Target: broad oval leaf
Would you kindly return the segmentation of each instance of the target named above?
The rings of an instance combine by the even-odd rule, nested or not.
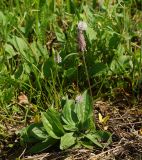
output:
[[[29,143],[33,142],[36,142],[40,140],[45,140],[48,136],[48,135],[44,129],[41,123],[37,124],[36,122],[36,124],[32,124],[27,127],[23,128],[20,133],[22,141],[26,143],[31,142]]]
[[[43,127],[42,128],[38,126],[34,126],[31,131],[34,138],[35,137],[37,139],[41,140],[45,140],[48,136],[48,135],[45,131]]]
[[[103,147],[101,143],[98,141],[98,137],[94,134],[87,134],[85,137],[89,139],[91,141],[96,145],[102,148]]]
[[[112,142],[112,138],[110,133],[105,131],[97,130],[99,131],[97,131],[93,133],[88,133],[85,137],[87,138],[95,144],[100,147],[106,147]]]
[[[54,145],[57,141],[58,140],[51,138],[53,137],[48,137],[46,140],[39,143],[37,143],[32,147],[30,148],[29,152],[32,153],[38,153],[43,151],[48,148],[49,148]]]
[[[63,134],[65,135],[61,137],[60,148],[62,150],[66,149],[72,146],[76,143],[76,137],[73,137],[73,132],[69,133]]]
[[[64,129],[68,131],[78,131],[78,129],[75,125],[69,124],[65,125],[63,125]]]
[[[72,118],[72,116],[73,112],[72,114],[74,107],[73,109],[74,105],[75,105],[73,100],[68,100],[68,98],[64,106],[62,114],[62,120],[67,124],[75,124],[75,123]]]
[[[17,52],[15,52],[15,51],[11,45],[9,44],[5,44],[5,50],[7,57],[7,59],[9,59],[16,55],[17,54],[19,53]]]
[[[60,139],[61,135],[62,137],[64,133],[64,131],[63,127],[60,121],[60,117],[58,113],[59,112],[54,111],[56,110],[51,109],[46,112],[42,112],[41,115],[43,125],[48,134],[52,137],[56,139]]]
[[[93,117],[93,109],[90,97],[89,96],[87,93],[87,91],[85,91],[82,95],[80,100],[76,103],[75,108],[75,113],[76,113],[80,124],[82,124],[82,130],[84,127],[86,128],[86,123],[87,125],[86,121],[88,121],[88,123],[90,123]],[[85,124],[85,126],[84,126],[83,124]]]

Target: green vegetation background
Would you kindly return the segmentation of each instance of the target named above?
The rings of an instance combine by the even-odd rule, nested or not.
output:
[[[38,116],[39,111],[44,111],[51,106],[58,110],[61,110],[61,99],[66,95],[73,98],[78,94],[88,88],[88,81],[86,75],[83,61],[78,51],[77,40],[77,25],[79,21],[85,21],[88,27],[85,33],[85,37],[87,46],[87,50],[85,53],[85,58],[93,97],[106,96],[115,97],[115,89],[123,89],[130,94],[137,97],[140,96],[142,88],[141,84],[142,80],[142,20],[142,4],[141,0],[117,0],[112,2],[108,0],[104,1],[86,0],[79,1],[75,0],[18,0],[4,0],[0,2],[0,90],[0,137],[7,137],[7,127],[21,125],[27,123],[28,119]],[[30,103],[32,103],[32,108],[24,107],[19,107],[17,99],[21,91],[26,94]],[[59,58],[63,59],[58,63]]]

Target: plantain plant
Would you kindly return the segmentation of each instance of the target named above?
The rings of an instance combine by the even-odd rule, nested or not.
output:
[[[58,146],[62,150],[67,149],[71,147],[83,147],[92,148],[96,146],[97,147],[104,147],[111,143],[111,134],[108,132],[100,130],[97,130],[95,126],[93,114],[93,109],[90,97],[89,96],[86,90],[79,98],[77,101],[71,99],[71,100],[67,98],[66,99],[61,112],[58,112],[53,108],[48,109],[46,112],[41,112],[41,122],[32,124],[22,129],[20,133],[21,140],[21,144],[26,144],[31,148],[27,151],[33,153],[37,153],[42,151],[53,146]]]

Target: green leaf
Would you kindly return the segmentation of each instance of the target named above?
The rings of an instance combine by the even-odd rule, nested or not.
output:
[[[64,127],[64,129],[71,131],[76,131],[79,129],[76,127],[76,123],[77,125],[79,121],[78,120],[76,113],[74,111],[75,104],[74,100],[69,100],[67,99],[65,104],[63,108],[62,114],[62,118],[63,122],[67,125],[62,126]]]
[[[44,126],[45,129],[50,136],[56,139],[60,139],[60,137],[64,134],[64,130],[62,125],[60,119],[59,113],[57,112],[53,109],[49,109],[46,113],[44,112],[41,113],[42,122]]]
[[[84,147],[92,150],[93,148],[92,142],[91,144],[89,140],[89,142],[84,141],[80,143],[82,144],[80,145],[84,146]]]
[[[64,71],[64,77],[70,77],[76,72],[76,68],[70,68]]]
[[[20,64],[20,65],[17,69],[14,76],[15,76],[15,79],[21,78],[19,77],[22,75],[23,71],[23,65]]]
[[[43,66],[43,70],[44,76],[50,78],[52,74],[52,71],[54,74],[55,67],[55,63],[52,57],[50,58],[48,58],[45,62]]]
[[[98,146],[102,148],[103,147],[102,144],[97,140],[100,140],[100,137],[96,136],[98,135],[92,134],[87,134],[85,137],[89,139],[91,141]]]
[[[77,115],[80,125],[81,129],[87,128],[88,129],[90,128],[88,128],[89,126],[91,121],[93,117],[93,112],[92,105],[90,97],[87,93],[87,91],[86,91],[82,94],[81,99],[80,101],[76,103],[75,108],[75,112]],[[87,126],[85,125],[88,124]]]
[[[26,50],[29,49],[26,43],[22,38],[15,36],[12,37],[12,38],[7,41],[14,46],[16,50],[21,52],[22,54],[23,52],[24,51]],[[26,53],[25,56],[26,58]]]
[[[31,128],[32,128],[37,124],[33,124],[31,125],[30,125],[24,128],[20,131],[20,135],[21,141],[24,143],[28,143],[36,142],[40,141],[37,139],[32,135]]]
[[[17,54],[14,50],[12,46],[9,44],[5,44],[5,51],[7,55],[8,60],[9,59],[16,55]]]
[[[8,43],[10,43],[18,53],[19,55],[19,53],[23,56],[26,61],[32,64],[38,61],[37,59],[37,55],[39,54],[35,54],[35,53],[32,49],[32,47],[29,47],[27,43],[28,43],[26,40],[26,39],[15,36],[11,37],[13,38],[9,38]]]
[[[31,148],[29,151],[31,153],[36,153],[41,152],[48,148],[49,148],[54,145],[54,144],[58,141],[50,137],[49,137],[44,141],[36,144],[32,147]]]
[[[102,63],[94,63],[91,67],[90,69],[89,67],[89,72],[90,76],[97,76],[101,74],[106,71],[107,67],[106,64]]]
[[[100,131],[96,131],[93,133],[88,133],[85,137],[87,138],[95,144],[100,147],[106,147],[112,142],[112,138],[110,133],[109,132],[98,130]]]
[[[54,132],[53,126],[52,126],[47,118],[47,117],[46,113],[42,113],[41,116],[44,127],[48,134],[52,137],[56,139],[60,139],[61,138],[57,136]]]
[[[68,131],[78,131],[78,129],[75,125],[69,124],[65,125],[63,125],[64,129]]]
[[[32,30],[33,24],[34,26],[34,20],[35,22],[34,16],[26,16],[25,27],[24,26],[25,31],[26,32],[24,32],[26,37],[28,37],[30,34]]]
[[[120,42],[120,37],[118,36],[119,35],[114,33],[112,37],[110,38],[109,43],[109,48],[112,49],[116,49],[118,46]]]
[[[92,40],[96,40],[98,38],[96,37],[97,33],[93,30],[95,29],[88,27],[87,32],[86,30],[88,38],[90,42],[90,44]]]
[[[35,127],[31,128],[31,135],[37,139],[41,140],[45,140],[46,139],[48,135],[45,131],[43,127],[42,128],[38,126],[33,126]]]
[[[71,53],[67,55],[66,55],[64,59],[64,61],[65,61],[70,58],[73,57],[75,57],[79,54],[77,53]]]
[[[56,4],[55,6],[56,1],[54,0],[48,0],[48,2],[49,8],[52,13],[54,13],[55,9]]]
[[[43,125],[40,123],[35,123],[37,124],[32,124],[27,127],[23,128],[21,132],[20,133],[22,141],[27,143],[28,142],[35,142],[41,140],[45,140],[48,136],[48,135],[44,128],[43,129]]]
[[[68,98],[65,104],[63,109],[62,114],[63,118],[62,116],[63,121],[67,124],[74,124],[74,122],[72,118],[72,116],[73,108],[75,104],[73,100],[68,100]]]
[[[103,147],[107,147],[112,141],[112,134],[106,131],[104,131],[98,130],[100,131],[96,131],[95,136],[98,136],[104,144],[103,143]]]
[[[62,150],[66,149],[70,147],[76,143],[76,139],[77,138],[73,137],[73,132],[69,133],[63,134],[65,135],[61,137],[60,148]]]
[[[56,28],[56,29],[55,33],[58,41],[61,42],[65,42],[65,37],[64,33],[60,28]]]
[[[4,13],[0,11],[0,24],[4,26],[7,22],[7,17],[3,14]],[[1,27],[2,27],[2,26],[1,25]]]

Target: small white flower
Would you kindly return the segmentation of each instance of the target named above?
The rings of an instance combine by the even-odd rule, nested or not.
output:
[[[87,23],[83,21],[79,21],[78,25],[78,29],[82,31],[85,31],[87,28]]]
[[[54,58],[55,62],[60,63],[62,62],[62,59],[60,55],[58,53]]]

